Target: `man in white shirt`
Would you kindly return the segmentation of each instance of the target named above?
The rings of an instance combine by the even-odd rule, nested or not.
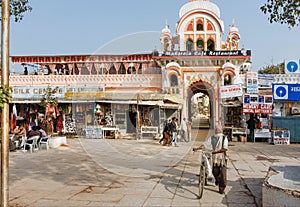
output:
[[[180,134],[186,138],[187,138],[188,134],[187,131],[188,131],[187,127],[187,123],[186,118],[182,118],[184,119],[182,120],[180,128],[181,132]]]
[[[218,126],[215,130],[215,134],[209,137],[208,138],[205,142],[205,143],[200,146],[196,148],[193,148],[193,152],[194,151],[205,148],[207,150],[212,151],[212,162],[213,164],[212,173],[215,179],[215,184],[219,186],[219,193],[224,195],[224,191],[226,187],[227,181],[227,174],[226,170],[227,166],[227,160],[226,153],[228,149],[228,141],[227,137],[223,135],[223,131],[221,126]]]

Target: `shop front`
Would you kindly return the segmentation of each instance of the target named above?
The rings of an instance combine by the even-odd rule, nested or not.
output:
[[[292,75],[287,75],[283,77],[286,82],[284,83],[276,83],[272,84],[272,89],[274,100],[274,106],[272,122],[272,128],[274,131],[273,135],[274,144],[283,143],[281,144],[294,143],[300,143],[299,123],[300,121],[300,84],[293,82],[292,84],[291,80],[296,81],[296,78],[299,78],[299,75],[294,74]],[[293,79],[290,78],[293,77]]]
[[[265,140],[269,141],[271,138],[271,117],[273,109],[273,100],[272,95],[252,94],[244,94],[243,100],[243,113],[246,114],[247,126],[249,132],[248,135],[248,140],[254,142],[258,140]],[[250,127],[250,120],[254,120],[255,123],[254,128]],[[254,135],[252,138],[251,131],[252,130],[254,130]]]

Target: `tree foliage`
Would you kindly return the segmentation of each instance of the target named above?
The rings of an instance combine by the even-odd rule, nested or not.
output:
[[[10,0],[10,15],[14,17],[14,21],[16,22],[20,22],[23,18],[24,17],[24,13],[32,10],[32,8],[33,7],[29,6],[29,0]],[[0,3],[0,7],[2,8],[2,0]],[[1,21],[2,19],[2,18],[0,19]]]
[[[266,3],[260,8],[264,14],[267,14],[269,19],[270,23],[272,23],[276,22],[282,24],[287,24],[290,28],[292,27],[299,26],[300,20],[300,0],[267,0],[267,3]]]
[[[1,85],[0,88],[0,109],[2,109],[3,108],[5,103],[8,103],[12,101],[12,95],[11,88],[9,86],[5,85]]]
[[[269,65],[258,70],[258,73],[261,74],[284,74],[284,62],[283,62],[281,63],[280,63],[276,65]]]
[[[58,105],[58,100],[56,96],[55,96],[57,92],[58,88],[59,87],[51,88],[49,85],[46,89],[44,94],[43,94],[39,104],[40,105],[46,108],[49,104],[50,104],[55,107]]]

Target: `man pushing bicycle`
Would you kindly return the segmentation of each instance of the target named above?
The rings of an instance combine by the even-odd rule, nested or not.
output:
[[[223,131],[221,126],[218,126],[215,130],[215,134],[207,138],[207,139],[204,144],[198,147],[194,148],[193,147],[193,151],[204,149],[211,151],[212,151],[212,173],[215,179],[215,184],[218,185],[220,194],[224,194],[224,191],[226,187],[227,181],[227,161],[226,152],[228,149],[228,141],[227,137],[223,135]]]

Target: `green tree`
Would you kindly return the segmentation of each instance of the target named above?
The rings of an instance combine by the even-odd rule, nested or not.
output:
[[[8,103],[12,101],[12,99],[11,88],[7,86],[3,85],[1,86],[0,87],[0,111],[3,108],[5,103]]]
[[[32,10],[32,8],[29,4],[29,0],[10,0],[10,15],[14,17],[14,21],[16,22],[20,22],[23,18],[24,17],[24,13]],[[0,7],[2,8],[2,0],[0,3]],[[0,19],[1,21],[2,19],[2,18]]]
[[[55,108],[58,104],[58,100],[56,96],[55,96],[57,93],[58,87],[53,88],[52,89],[49,85],[46,89],[44,94],[43,94],[39,104],[40,105],[45,108],[49,106],[49,104],[53,105]]]
[[[300,0],[267,0],[267,3],[266,3],[260,8],[264,14],[268,15],[268,19],[271,23],[276,22],[282,24],[287,24],[290,28],[292,27],[299,26],[300,20]]]
[[[25,12],[33,10],[32,9],[32,7],[28,5],[29,1],[30,0],[11,0],[10,3],[10,15],[15,17],[14,18],[15,22],[19,22],[23,19],[24,15]],[[11,101],[11,90],[8,86],[2,85],[0,87],[0,109],[3,108],[4,103],[12,102]],[[0,3],[0,7],[2,8],[2,0]],[[1,16],[0,18],[0,22],[2,20]],[[1,70],[1,65],[0,67],[0,72]]]
[[[269,65],[258,70],[258,73],[261,74],[284,74],[284,62],[283,62],[281,63],[280,63],[276,65]]]

